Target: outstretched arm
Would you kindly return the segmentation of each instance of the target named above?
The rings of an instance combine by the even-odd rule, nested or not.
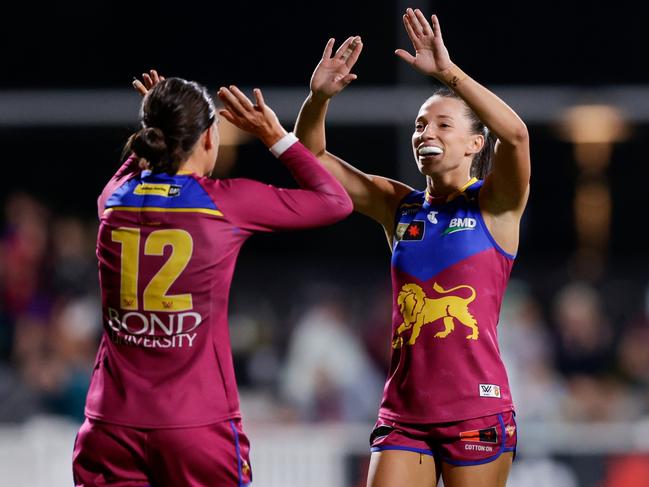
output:
[[[254,89],[255,104],[235,86],[219,89],[218,94],[224,105],[221,115],[240,129],[255,135],[284,163],[300,186],[300,190],[276,188],[249,180],[230,180],[220,184],[224,188],[232,186],[232,190],[227,193],[233,195],[237,202],[230,214],[241,228],[256,231],[265,231],[310,228],[333,223],[349,215],[352,210],[351,200],[343,188],[330,173],[326,171],[312,153],[305,148],[293,134],[287,134],[274,113],[265,103],[260,89]],[[228,205],[227,201],[223,199],[222,204]]]
[[[295,127],[296,134],[303,142],[318,158],[323,165],[343,186],[352,199],[355,210],[381,223],[390,237],[393,231],[394,217],[399,201],[412,189],[406,185],[383,177],[366,174],[328,151],[326,147],[325,121],[329,100],[345,88],[357,75],[350,73],[361,52],[363,46],[360,37],[350,37],[333,54],[334,38],[327,42],[323,55],[312,76],[310,84],[311,91],[300,110]]]
[[[255,104],[235,86],[223,87],[217,93],[225,107],[218,113],[239,128],[258,137],[289,170],[302,189],[284,189],[245,179],[229,179],[208,184],[220,187],[219,204],[240,228],[253,231],[295,230],[332,224],[349,215],[352,210],[351,200],[340,184],[327,172],[313,155],[297,139],[293,134],[287,134],[274,113],[265,103],[261,90],[254,89]],[[148,74],[144,73],[141,81],[134,79],[133,86],[143,97],[153,86],[165,79],[152,69]]]
[[[519,218],[523,211],[528,197],[530,174],[530,158],[528,132],[524,123],[506,103],[486,88],[460,70],[451,60],[443,40],[440,25],[436,15],[432,15],[430,24],[420,10],[407,9],[403,19],[404,25],[415,50],[415,56],[401,49],[395,50],[396,55],[424,74],[433,76],[456,92],[498,138],[492,172],[486,178],[481,196],[481,207],[486,213],[497,216],[509,213]]]

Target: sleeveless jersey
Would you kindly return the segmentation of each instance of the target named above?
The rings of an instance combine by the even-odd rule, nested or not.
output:
[[[159,174],[137,170],[137,160],[130,158],[107,185],[99,199],[100,224],[97,245],[104,329],[86,401],[86,415],[91,418],[125,426],[159,428],[207,425],[240,416],[227,319],[228,297],[235,262],[242,244],[253,232],[309,228],[334,223],[352,212],[351,202],[342,187],[301,143],[296,142],[279,157],[303,189],[280,189],[247,179],[214,180],[191,173]]]
[[[482,218],[478,203],[478,194],[483,182],[473,178],[461,190],[447,198],[432,198],[424,192],[413,191],[403,199],[397,211],[392,260],[393,312],[391,365],[379,413],[381,418],[416,423],[435,423],[456,421],[489,415],[513,409],[506,371],[500,357],[496,330],[502,300],[514,258],[499,247],[490,234]]]

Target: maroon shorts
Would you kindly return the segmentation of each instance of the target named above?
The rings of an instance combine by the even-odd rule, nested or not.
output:
[[[378,419],[370,438],[371,452],[389,450],[404,450],[433,456],[437,459],[454,465],[465,466],[484,464],[495,460],[504,452],[516,452],[517,432],[515,419],[512,410],[499,414],[449,423],[419,424],[402,423],[383,419]]]
[[[249,442],[242,429],[240,420],[236,419],[202,427],[155,429],[143,429],[120,426],[87,419],[82,425],[75,441],[73,460],[73,471],[75,486],[153,487],[180,486],[194,487],[211,486],[231,486],[240,487],[248,485],[252,479],[249,457]]]

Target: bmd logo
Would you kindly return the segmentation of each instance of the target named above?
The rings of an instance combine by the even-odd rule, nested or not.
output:
[[[444,230],[443,235],[447,235],[461,231],[470,230],[474,230],[477,224],[476,218],[453,218],[449,223],[448,228]]]

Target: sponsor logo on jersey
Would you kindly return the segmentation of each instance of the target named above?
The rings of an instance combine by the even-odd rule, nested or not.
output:
[[[480,397],[485,397],[500,398],[501,394],[500,387],[494,384],[479,384],[479,391]]]
[[[192,311],[180,313],[159,313],[130,311],[125,313],[109,307],[107,324],[110,329],[110,339],[117,344],[149,348],[177,348],[192,347],[197,334],[197,328],[203,323],[203,318],[199,313]]]
[[[512,437],[514,434],[516,430],[516,426],[514,425],[509,425],[505,427],[506,434],[510,437]]]
[[[498,435],[496,427],[489,428],[477,430],[465,431],[460,433],[460,437],[461,441],[476,442],[490,443],[494,443],[494,444],[498,442]]]
[[[429,221],[433,224],[437,224],[438,222],[437,218],[436,220],[436,215],[440,212],[436,211],[430,211],[427,216],[428,221]]]
[[[477,322],[468,309],[468,305],[476,299],[476,290],[469,285],[460,285],[446,290],[436,283],[432,284],[434,291],[439,294],[450,294],[462,289],[470,290],[470,296],[465,297],[452,294],[435,298],[429,298],[419,284],[409,283],[402,286],[397,298],[397,303],[403,321],[397,329],[391,346],[396,349],[402,347],[404,342],[403,333],[412,330],[407,345],[414,345],[424,325],[440,321],[444,324],[444,329],[434,334],[434,338],[446,338],[455,328],[455,322],[459,322],[472,332],[465,338],[477,341],[479,335],[479,331]]]
[[[180,193],[181,186],[177,185],[166,184],[150,183],[141,183],[134,189],[133,193],[137,195],[147,195],[167,197],[174,197],[179,195]]]
[[[444,230],[443,235],[447,235],[461,231],[474,230],[477,224],[476,219],[467,217],[465,218],[454,218],[449,222],[449,226]]]
[[[411,204],[405,204],[401,205],[400,209],[402,216],[411,215],[416,214],[421,209],[422,205],[421,203],[415,203]]]

